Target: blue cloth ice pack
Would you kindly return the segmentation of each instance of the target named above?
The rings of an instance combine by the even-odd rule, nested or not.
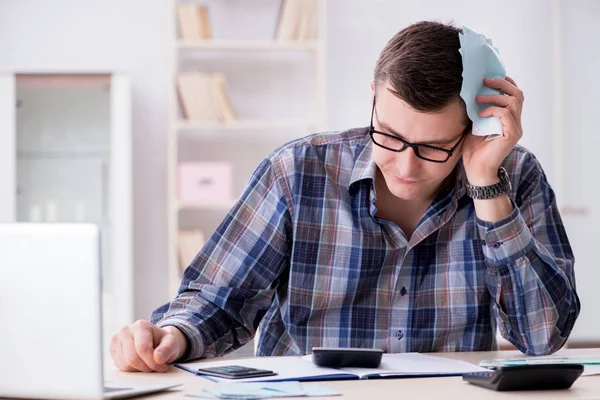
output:
[[[476,103],[476,95],[500,94],[499,90],[487,87],[483,82],[483,78],[505,78],[506,74],[504,66],[499,56],[499,52],[485,36],[477,33],[463,26],[463,33],[459,33],[460,49],[463,66],[463,81],[460,96],[465,101],[468,116],[473,123],[473,134],[480,136],[487,136],[491,138],[502,136],[502,125],[500,119],[496,117],[481,118],[477,113],[490,105]]]

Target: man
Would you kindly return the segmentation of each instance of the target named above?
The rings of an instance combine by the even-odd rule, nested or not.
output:
[[[564,344],[581,309],[574,282],[573,257],[556,205],[555,197],[536,158],[517,143],[522,135],[521,118],[524,95],[511,78],[486,80],[484,84],[504,94],[483,96],[476,101],[490,105],[479,114],[501,118],[503,137],[490,141],[474,136],[461,99],[462,69],[458,28],[432,22],[420,22],[400,31],[384,48],[377,63],[372,84],[373,102],[370,127],[310,136],[285,145],[268,156],[256,170],[242,196],[185,273],[178,297],[153,312],[152,323],[142,320],[124,328],[112,339],[111,353],[118,368],[128,371],[166,371],[166,363],[204,357],[220,356],[249,342],[261,323],[257,355],[297,355],[309,353],[316,346],[380,348],[387,352],[476,351],[496,348],[495,327],[523,353],[540,355],[554,352]]]

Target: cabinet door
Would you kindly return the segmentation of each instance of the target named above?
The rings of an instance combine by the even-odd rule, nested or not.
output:
[[[586,341],[600,342],[600,320],[597,307],[600,303],[600,292],[597,286],[600,276],[598,257],[598,242],[600,238],[600,179],[598,175],[598,152],[600,148],[600,138],[597,121],[600,85],[596,77],[600,68],[600,53],[595,51],[594,38],[600,37],[600,3],[593,0],[582,0],[575,2],[561,1],[562,49],[562,103],[564,112],[563,137],[564,148],[557,150],[563,152],[564,162],[564,195],[560,205],[567,231],[575,256],[575,273],[577,289],[582,305],[581,313],[569,342]]]
[[[16,205],[15,190],[16,186],[15,155],[15,107],[16,103],[15,82],[15,77],[11,74],[0,74],[0,222],[11,222],[15,221],[16,213]]]
[[[103,317],[106,344],[109,335],[115,332],[119,326],[131,322],[133,318],[133,291],[131,192],[131,87],[127,75],[111,74],[6,74],[0,76],[0,206],[0,221],[48,223],[93,223],[99,226],[101,233],[101,252],[103,307]]]

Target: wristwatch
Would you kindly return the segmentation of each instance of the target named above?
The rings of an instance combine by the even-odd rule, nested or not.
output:
[[[474,186],[467,183],[466,186],[466,190],[467,194],[470,198],[483,200],[495,198],[500,196],[504,194],[508,194],[512,188],[509,176],[505,168],[500,167],[498,171],[498,177],[500,178],[500,182],[492,185],[486,186]]]

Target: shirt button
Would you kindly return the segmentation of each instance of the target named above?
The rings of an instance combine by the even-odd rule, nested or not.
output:
[[[407,292],[406,288],[404,287],[402,287],[400,291],[401,296],[405,296]]]
[[[493,247],[494,249],[498,249],[500,247],[501,243],[495,242],[497,243],[493,243]]]
[[[401,340],[404,336],[403,332],[400,330],[399,330],[396,335],[397,339],[397,340]]]

